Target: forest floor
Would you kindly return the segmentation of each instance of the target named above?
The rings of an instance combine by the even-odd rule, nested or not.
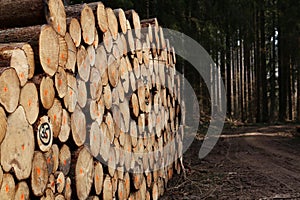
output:
[[[231,128],[225,128],[217,144],[209,155],[201,160],[197,156],[204,137],[199,136],[184,155],[184,163],[186,170],[186,178],[182,175],[175,175],[172,180],[168,183],[168,188],[161,199],[167,200],[174,199],[273,199],[300,199],[300,136],[296,137],[296,125],[277,125],[261,126],[256,125]]]

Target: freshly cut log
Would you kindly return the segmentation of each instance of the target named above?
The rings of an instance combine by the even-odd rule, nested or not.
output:
[[[87,47],[87,52],[90,63],[90,66],[94,66],[95,64],[95,53],[96,55],[94,46],[91,45]]]
[[[73,139],[76,145],[79,147],[83,145],[86,139],[86,118],[80,107],[77,105],[74,112],[71,116],[71,127]]]
[[[73,113],[75,109],[77,102],[78,91],[76,79],[72,74],[68,73],[67,72],[67,77],[68,87],[66,96],[64,98],[64,104],[67,109],[70,113]]]
[[[63,191],[65,187],[65,177],[63,173],[61,172],[57,172],[55,173],[56,181],[56,186],[57,192],[61,194]]]
[[[136,38],[140,39],[141,37],[141,25],[139,15],[135,12],[137,11],[131,10],[127,10],[129,11],[125,11],[126,16],[130,23],[131,23],[131,27],[135,28],[134,29],[135,34]]]
[[[99,126],[100,125],[101,125],[103,118],[105,108],[104,103],[102,98],[100,98],[98,102],[94,100],[89,101],[90,107],[89,105],[91,119],[97,122]]]
[[[50,188],[47,188],[44,193],[45,193],[44,196],[43,196],[39,199],[44,200],[55,200],[55,196],[53,192]]]
[[[107,32],[108,28],[107,14],[105,8],[105,7],[102,2],[98,2],[97,11],[97,17],[98,25],[100,29],[103,33]]]
[[[47,76],[44,76],[41,81],[40,86],[40,94],[41,102],[44,108],[46,109],[50,109],[52,106],[54,102],[55,94],[54,84],[53,79]]]
[[[3,68],[5,69],[0,69],[0,103],[8,113],[10,113],[14,112],[18,105],[20,92],[20,82],[15,69],[11,68]]]
[[[109,158],[107,163],[108,167],[108,174],[112,177],[114,176],[116,169],[116,155],[115,150],[114,148],[110,148],[109,153]]]
[[[102,78],[103,73],[107,70],[107,54],[105,50],[105,48],[102,44],[101,46],[99,46],[96,50],[95,66],[100,72]]]
[[[57,34],[51,26],[47,25],[43,25],[41,28],[41,32],[39,38],[39,52],[40,62],[44,71],[50,76],[52,77],[55,73],[57,70],[59,63],[59,53],[60,47],[59,42],[59,38]]]
[[[30,191],[29,190],[27,183],[24,181],[20,182],[19,182],[16,187],[15,189],[15,193],[14,198],[16,200],[29,200]]]
[[[66,32],[66,14],[64,6],[62,1],[60,0],[47,0],[46,2],[48,6],[49,12],[46,14],[48,14],[47,18],[48,24],[49,24],[53,27],[56,32],[62,36],[64,36]]]
[[[64,143],[65,142],[69,139],[69,136],[71,128],[70,116],[68,112],[64,109],[62,111],[62,121],[61,128],[60,132],[58,136],[59,140]]]
[[[90,151],[93,157],[97,157],[99,153],[100,149],[100,129],[98,124],[95,120],[91,125],[89,132],[89,143]]]
[[[68,70],[73,73],[75,72],[76,58],[76,56],[77,52],[76,47],[69,33],[66,33],[65,38],[66,44],[67,42],[68,52],[68,57],[67,62],[65,66],[65,69]]]
[[[24,109],[26,115],[27,121],[31,124],[35,123],[35,122],[37,119],[39,112],[39,105],[38,94],[37,89],[34,83],[28,83],[21,89],[20,100],[20,104]]]
[[[59,154],[59,169],[66,177],[68,174],[70,169],[71,161],[71,152],[69,148],[65,143],[61,148]]]
[[[124,9],[118,8],[120,9],[115,9],[114,12],[117,17],[119,26],[121,31],[122,31],[123,34],[126,34],[127,32],[126,18],[125,13],[123,10]]]
[[[69,25],[69,32],[72,39],[76,47],[79,47],[81,43],[81,36],[82,38],[81,34],[82,30],[81,32],[81,27],[79,22],[76,18],[72,18]]]
[[[23,86],[27,83],[29,71],[29,67],[28,60],[25,53],[22,49],[18,44],[0,44],[0,66],[4,67],[9,66],[15,69],[19,78],[21,85],[22,86]]]
[[[4,174],[3,177],[2,185],[1,186],[0,193],[1,199],[5,199],[9,200],[14,198],[15,194],[15,184],[13,176],[10,174]]]
[[[67,75],[63,67],[58,67],[58,69],[55,75],[55,87],[58,94],[59,98],[64,98],[65,94],[66,96],[68,84],[67,81]]]
[[[71,200],[72,192],[71,184],[71,180],[68,176],[66,179],[65,185],[64,196],[66,200]]]
[[[94,41],[95,35],[94,37],[95,31],[94,32],[95,26],[95,19],[92,8],[91,8],[86,4],[85,4],[83,9],[81,12],[81,16],[80,20],[82,32],[82,37],[85,43],[89,45],[92,45]]]
[[[113,194],[112,181],[110,176],[108,175],[107,174],[104,180],[103,187],[103,200],[109,200],[113,199]]]
[[[86,50],[84,46],[81,45],[78,50],[77,53],[77,63],[78,73],[81,79],[85,81],[86,82],[88,81],[90,73],[90,63],[88,55]]]
[[[55,180],[55,178],[54,174],[50,174],[48,179],[47,188],[50,188],[51,189],[54,194],[56,190]],[[49,173],[49,170],[48,171]]]
[[[107,31],[103,33],[103,43],[105,48],[108,53],[110,53],[112,50],[113,44],[113,40],[112,35],[110,31]]]
[[[27,122],[24,110],[22,106],[19,106],[14,113],[9,116],[7,122],[7,131],[4,139],[1,145],[1,164],[4,171],[8,172],[13,168],[15,173],[18,180],[22,180],[28,178],[30,174],[32,164],[31,161],[33,156],[34,150],[34,142],[33,129],[29,123]],[[6,153],[8,152],[15,152],[13,153]]]
[[[86,199],[88,196],[90,192],[92,186],[93,180],[93,169],[94,171],[93,159],[86,147],[84,147],[79,150],[79,154],[77,160],[75,169],[76,189],[78,199]]]
[[[44,116],[40,118],[37,125],[37,142],[40,150],[44,152],[45,152],[49,151],[52,145],[53,139],[53,131],[52,124],[50,121],[50,117],[46,116]]]
[[[107,126],[105,122],[102,122],[101,126],[100,124],[100,134],[101,140],[100,138],[101,143],[100,148],[100,155],[105,162],[107,162],[109,158],[110,143],[108,133],[109,135]]]
[[[43,195],[47,185],[48,179],[48,173],[46,161],[42,153],[38,151],[37,150],[34,154],[33,160],[32,162],[31,181],[31,185],[33,193],[36,196],[41,196]]]
[[[115,59],[113,55],[110,55],[108,58],[108,73],[109,81],[112,87],[116,87],[119,80],[119,72],[118,67],[119,69],[119,63],[117,59]]]
[[[20,27],[46,23],[46,21],[44,9],[44,2],[38,0],[34,1],[30,0],[25,0],[21,1],[1,1],[0,6],[1,17],[0,18],[0,28]]]
[[[77,79],[78,95],[77,102],[80,107],[83,108],[85,107],[87,100],[87,95],[86,82],[80,79]]]
[[[58,36],[59,44],[59,66],[64,67],[65,67],[66,64],[68,59],[68,47],[64,37],[60,36]]]
[[[57,138],[59,134],[61,129],[62,119],[62,106],[59,100],[57,99],[55,99],[53,104],[52,106],[48,111],[48,115],[52,124],[53,136],[55,138]]]
[[[106,11],[108,23],[108,28],[111,34],[113,39],[116,40],[117,40],[118,34],[118,23],[115,13],[114,15],[114,11],[110,8],[106,8]]]
[[[100,72],[98,68],[93,67],[91,68],[90,81],[90,95],[92,100],[99,100],[101,96],[103,88],[101,78]]]
[[[104,177],[103,168],[101,163],[99,162],[95,162],[94,167],[94,183],[95,191],[97,195],[100,195],[101,191],[102,192]]]
[[[111,89],[109,85],[108,85],[104,87],[103,90],[104,104],[106,108],[106,109],[110,110],[110,109],[112,105],[112,98]]]
[[[0,106],[0,144],[1,144],[6,134],[7,128],[7,119],[6,114],[4,109]],[[1,185],[1,180],[0,183]]]

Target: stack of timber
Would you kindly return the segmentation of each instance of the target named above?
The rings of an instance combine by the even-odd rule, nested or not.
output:
[[[0,195],[1,199],[133,199],[157,199],[163,194],[168,182],[174,174],[182,171],[182,151],[183,129],[181,120],[184,114],[181,110],[182,101],[180,95],[180,79],[175,70],[176,59],[174,49],[164,37],[163,29],[159,26],[156,19],[140,20],[139,15],[133,10],[126,11],[106,7],[100,2],[81,5],[64,6],[61,0],[42,0],[4,1],[0,0],[0,152],[1,156],[0,177]]]

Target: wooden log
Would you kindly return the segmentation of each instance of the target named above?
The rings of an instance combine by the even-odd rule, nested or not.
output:
[[[64,36],[66,32],[66,14],[64,5],[62,1],[60,0],[47,0],[46,4],[47,3],[49,11],[47,14],[47,18],[48,24],[50,24],[56,32],[62,36]]]
[[[99,69],[95,67],[93,67],[91,68],[90,81],[90,95],[92,100],[99,100],[101,96],[103,88],[102,81],[101,82],[101,77]]]
[[[94,41],[95,35],[94,36],[95,32],[94,30],[95,28],[95,19],[94,14],[92,8],[85,4],[81,12],[81,16],[80,20],[82,32],[82,37],[84,42],[89,45],[92,45]]]
[[[84,114],[79,106],[76,106],[75,111],[72,113],[71,118],[71,127],[73,139],[76,145],[79,147],[83,145],[86,139],[86,118]]]
[[[0,103],[8,113],[10,113],[14,112],[18,105],[20,92],[20,82],[15,69],[11,68],[6,68],[2,69],[2,74],[0,70],[0,87],[1,85],[0,94]]]
[[[46,161],[42,153],[38,151],[37,150],[34,154],[32,164],[31,179],[31,183],[32,191],[35,196],[41,196],[43,195],[47,185],[48,179],[48,173]]]
[[[78,96],[77,101],[78,105],[82,108],[84,108],[85,107],[87,102],[87,98],[88,94],[87,93],[86,82],[80,79],[77,79]]]
[[[39,52],[40,62],[44,71],[50,76],[52,77],[55,73],[57,70],[59,63],[59,53],[60,49],[59,38],[57,34],[51,26],[47,25],[43,25],[40,32],[39,39]]]
[[[77,102],[78,91],[76,79],[72,74],[68,73],[67,74],[67,78],[68,86],[67,93],[64,98],[64,104],[67,109],[70,113],[73,113],[75,109]]]
[[[76,47],[79,47],[81,43],[81,37],[82,39],[81,32],[82,32],[81,27],[79,21],[75,18],[71,18],[69,26],[69,33]]]
[[[47,76],[43,76],[40,85],[40,96],[41,102],[44,108],[46,109],[50,109],[54,103],[55,95],[54,83],[52,78]]]
[[[9,116],[7,122],[7,131],[4,139],[1,145],[1,164],[3,168],[6,172],[10,171],[12,167],[15,173],[18,180],[22,180],[28,178],[30,174],[31,168],[31,161],[33,156],[34,146],[34,142],[33,129],[29,123],[27,122],[24,110],[20,105],[14,113]],[[8,153],[6,152],[16,152],[14,153]],[[15,139],[18,138],[18,140]]]
[[[43,200],[55,200],[55,196],[53,192],[50,188],[47,188],[45,191],[44,197],[43,195],[40,199]]]
[[[46,116],[44,116],[40,118],[37,124],[37,142],[40,150],[44,152],[45,152],[49,151],[52,145],[53,139],[53,131],[52,124],[50,121],[50,117]]]
[[[97,195],[100,195],[101,191],[102,192],[104,177],[103,168],[101,163],[99,162],[95,162],[94,167],[94,183],[95,191]]]
[[[68,52],[68,57],[67,62],[65,66],[65,69],[71,71],[69,72],[75,73],[75,68],[76,60],[77,50],[75,44],[72,39],[70,34],[68,33],[66,33],[65,38],[66,44],[67,42]]]
[[[15,195],[15,182],[13,176],[10,174],[4,174],[3,177],[3,179],[0,191],[1,199],[13,199]]]
[[[114,15],[114,11],[110,8],[106,8],[106,12],[108,24],[108,28],[111,34],[113,39],[116,40],[117,40],[118,34],[118,23],[115,13]]]
[[[96,54],[95,49],[93,45],[91,45],[87,47],[87,51],[88,57],[90,61],[90,66],[94,66],[95,64],[95,58]]]
[[[69,138],[70,131],[71,129],[71,125],[70,116],[68,112],[64,109],[62,111],[62,122],[60,132],[58,136],[59,140],[63,143],[67,141]]]
[[[125,11],[126,16],[129,21],[131,25],[134,29],[134,31],[136,38],[140,39],[141,37],[141,25],[139,16],[136,11],[132,10],[127,10],[129,11]]]
[[[110,31],[106,31],[105,33],[104,31],[103,38],[103,43],[105,48],[108,53],[110,53],[112,50],[113,44],[113,40],[112,35]]]
[[[85,81],[86,83],[89,79],[90,71],[90,60],[89,60],[87,52],[84,46],[82,45],[81,45],[78,50],[77,53],[77,65],[78,73],[81,79]]]
[[[21,181],[23,182],[20,182],[16,185],[14,199],[17,200],[29,200],[29,197],[30,193],[29,188],[26,182],[25,181]]]
[[[111,176],[109,177],[113,177],[115,173],[116,169],[116,153],[114,148],[110,148],[109,151],[109,157],[107,162],[108,168],[108,174]]]
[[[65,94],[66,96],[68,84],[67,81],[67,75],[63,67],[58,67],[58,69],[55,75],[55,88],[58,94],[59,98],[64,98]]]
[[[29,70],[30,70],[27,57],[25,53],[26,52],[22,50],[22,46],[19,44],[12,43],[14,44],[0,44],[0,66],[4,67],[9,66],[15,69],[19,78],[22,87],[23,86],[27,83],[27,82],[29,74]]]
[[[71,152],[69,148],[65,143],[61,148],[59,154],[59,170],[66,176],[67,176],[70,170],[71,160]]]
[[[105,50],[105,48],[102,44],[101,46],[99,46],[96,50],[95,66],[99,71],[101,76],[101,80],[103,85],[107,85],[107,83],[103,77],[106,72],[107,74],[107,54]]]
[[[54,174],[50,174],[48,179],[47,188],[50,188],[54,194],[56,191],[55,178]],[[49,173],[49,170],[48,171]]]
[[[61,194],[63,191],[65,187],[65,177],[63,173],[64,172],[56,172],[55,174],[56,182],[56,186],[57,192]]]
[[[118,20],[119,27],[123,34],[126,34],[127,32],[126,18],[125,13],[123,10],[124,9],[118,8],[120,9],[114,9],[114,12]]]
[[[53,104],[51,108],[48,111],[48,115],[50,119],[52,125],[53,135],[54,138],[57,138],[59,134],[61,129],[62,119],[62,106],[59,100],[57,99],[55,99]]]
[[[113,191],[111,177],[108,176],[110,175],[106,175],[105,180],[104,178],[103,189],[103,197],[102,195],[103,200],[109,200],[113,199]]]
[[[67,177],[66,180],[65,185],[64,196],[66,200],[71,200],[72,192],[71,181],[70,177]]]
[[[37,119],[39,112],[39,105],[38,94],[37,89],[34,83],[28,83],[21,89],[20,98],[20,104],[24,109],[26,115],[27,121],[31,124],[35,123],[35,122]]]
[[[119,80],[119,69],[118,71],[119,65],[119,60],[115,59],[113,55],[110,55],[108,58],[108,75],[109,81],[112,87],[116,87]]]
[[[97,157],[99,153],[100,149],[100,142],[101,144],[100,137],[100,128],[97,122],[95,120],[91,125],[89,132],[89,145],[90,151],[93,157]]]
[[[109,85],[105,85],[107,86],[103,87],[103,91],[104,103],[106,109],[110,110],[110,109],[112,105],[112,98],[111,89]]]
[[[59,44],[59,66],[64,67],[65,67],[66,64],[68,59],[68,47],[64,37],[60,36],[58,36]]]
[[[90,111],[90,115],[91,119],[97,122],[99,126],[100,125],[101,125],[103,118],[105,108],[104,104],[103,99],[100,98],[98,102],[94,100],[92,100],[89,102],[90,106],[89,107]]]
[[[46,23],[44,8],[45,5],[44,2],[38,0],[34,1],[27,0],[23,1],[1,1],[0,6],[1,7],[0,28],[20,27]]]
[[[102,124],[101,122],[100,129],[100,137],[101,137],[100,141],[101,141],[100,149],[99,153],[102,159],[106,162],[108,161],[109,157],[110,144],[108,132],[109,132],[107,126],[105,122],[103,122]]]
[[[98,25],[100,29],[103,33],[107,32],[108,28],[108,24],[107,15],[105,8],[105,7],[102,2],[98,2],[97,9],[97,17]]]
[[[75,170],[76,190],[77,195],[78,199],[86,199],[88,196],[90,192],[92,186],[93,180],[93,169],[94,171],[93,159],[86,147],[84,147],[79,150],[79,154],[77,160]]]

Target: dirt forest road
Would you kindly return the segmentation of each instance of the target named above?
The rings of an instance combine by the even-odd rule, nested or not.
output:
[[[279,126],[257,127],[243,127],[224,131],[222,136],[213,150],[207,157],[202,160],[198,159],[198,153],[201,143],[201,139],[195,141],[185,154],[184,161],[187,173],[185,178],[181,175],[176,175],[168,186],[168,189],[162,199],[263,199],[300,199],[300,138],[294,137],[296,130],[295,126],[291,125],[281,125]]]

